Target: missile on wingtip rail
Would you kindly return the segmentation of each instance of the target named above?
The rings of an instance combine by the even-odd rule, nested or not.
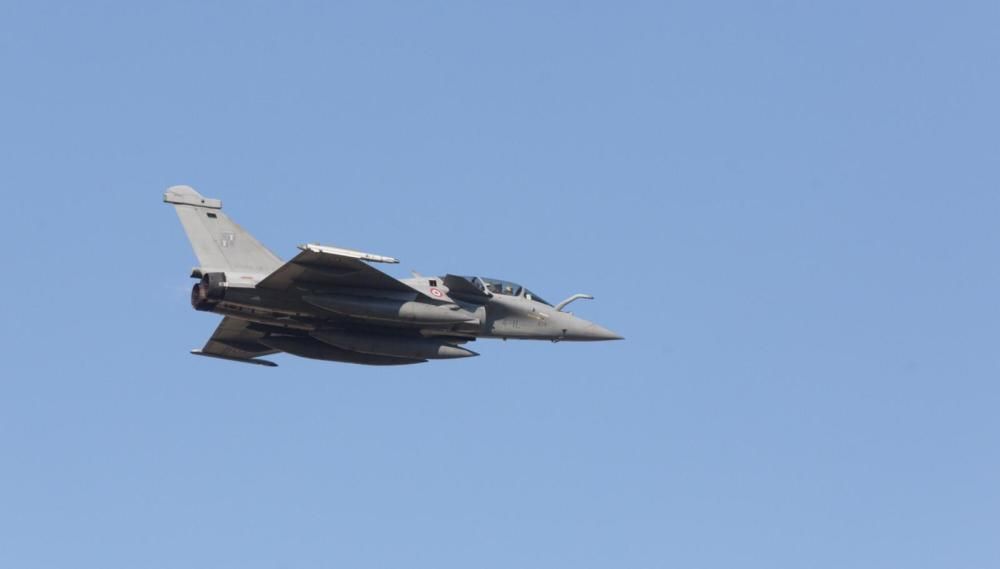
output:
[[[330,254],[375,262],[396,264],[400,261],[392,257],[373,254],[350,249],[314,244],[305,244],[298,247],[301,250],[313,252],[313,253]]]

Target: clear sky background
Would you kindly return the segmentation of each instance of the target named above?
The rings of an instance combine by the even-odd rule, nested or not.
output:
[[[643,3],[229,2],[8,2],[0,2],[0,165],[5,256],[0,394],[0,568],[202,568],[373,567],[991,568],[1000,566],[1000,263],[1000,110],[1000,5],[996,2],[655,2]],[[310,240],[402,258],[391,273],[476,274],[516,280],[554,301],[579,291],[596,295],[573,310],[628,337],[626,341],[592,344],[476,341],[479,358],[386,369],[278,357],[276,370],[192,357],[219,321],[188,306],[193,254],[162,191],[181,182],[224,201],[227,212],[285,259]]]

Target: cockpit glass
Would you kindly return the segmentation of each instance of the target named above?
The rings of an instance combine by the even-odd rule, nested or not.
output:
[[[511,296],[520,296],[523,289],[521,285],[512,282],[499,280],[500,279],[480,278],[488,290],[493,293]]]
[[[510,296],[523,296],[531,300],[551,306],[551,304],[541,298],[517,283],[497,279],[477,277],[464,277],[481,290],[485,289],[492,293]]]
[[[553,306],[550,303],[540,297],[529,290],[525,289],[525,296],[530,300],[544,304],[549,306]]]

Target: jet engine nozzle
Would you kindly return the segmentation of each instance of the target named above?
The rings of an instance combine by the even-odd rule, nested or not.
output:
[[[193,286],[191,293],[191,304],[196,310],[203,311],[211,311],[214,306],[225,297],[226,287],[225,283],[226,279],[224,273],[209,273],[204,275],[200,281]]]

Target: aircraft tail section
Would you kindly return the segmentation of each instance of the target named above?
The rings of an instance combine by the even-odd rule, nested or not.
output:
[[[222,272],[267,275],[282,265],[282,261],[241,227],[222,212],[222,201],[215,199],[205,198],[191,187],[182,185],[169,188],[164,195],[164,201],[173,205],[190,241],[203,273]]]

